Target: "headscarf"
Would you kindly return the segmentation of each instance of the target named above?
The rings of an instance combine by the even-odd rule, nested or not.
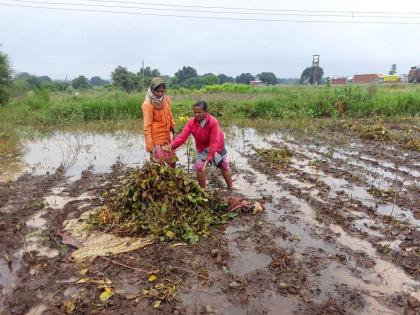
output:
[[[165,96],[164,94],[161,98],[158,98],[154,95],[153,90],[158,86],[161,84],[165,84],[165,82],[163,78],[159,77],[152,78],[150,86],[146,94],[145,99],[151,102],[153,106],[160,107],[163,103]]]

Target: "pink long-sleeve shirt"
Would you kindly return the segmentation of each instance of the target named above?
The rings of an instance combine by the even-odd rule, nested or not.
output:
[[[192,134],[195,140],[197,152],[201,152],[208,148],[207,160],[212,161],[216,152],[222,152],[224,148],[224,135],[221,129],[220,129],[218,120],[213,116],[207,113],[206,118],[206,122],[203,128],[200,124],[200,121],[194,118],[191,118],[184,127],[181,133],[171,142],[173,149],[175,149],[182,145],[187,140],[189,135]]]

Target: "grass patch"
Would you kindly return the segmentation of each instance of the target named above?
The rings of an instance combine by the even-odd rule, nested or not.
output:
[[[420,88],[408,85],[403,87],[381,86],[364,87],[358,86],[332,87],[287,86],[254,87],[236,84],[207,86],[199,90],[188,90],[184,89],[168,91],[172,99],[172,110],[175,116],[191,116],[191,105],[198,100],[202,99],[208,102],[210,112],[222,121],[242,120],[249,121],[261,119],[265,120],[331,118],[343,117],[360,118],[372,116],[386,117],[407,116],[420,116]],[[14,99],[6,106],[0,107],[0,131],[17,126],[51,126],[92,121],[117,121],[141,118],[141,105],[144,99],[144,92],[128,94],[124,92],[106,89],[96,89],[78,93],[60,92],[49,92],[45,90],[30,91],[26,96]]]

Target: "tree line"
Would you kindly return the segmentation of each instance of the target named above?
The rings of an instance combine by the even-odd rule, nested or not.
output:
[[[98,76],[94,76],[89,79],[81,74],[71,81],[63,80],[53,80],[47,76],[37,76],[24,72],[14,76],[8,60],[8,56],[0,51],[0,105],[8,102],[10,94],[17,95],[21,95],[30,90],[36,89],[40,90],[63,91],[71,88],[78,90],[104,86],[113,86],[128,92],[145,90],[150,84],[151,78],[161,76],[160,70],[142,66],[137,73],[129,71],[126,67],[118,66],[111,72],[111,81],[105,80]],[[172,88],[176,88],[199,89],[204,86],[229,83],[248,84],[257,80],[265,85],[288,84],[321,84],[323,81],[323,69],[319,67],[308,67],[302,73],[300,78],[277,78],[273,72],[262,72],[256,75],[249,73],[242,73],[235,77],[229,76],[225,74],[219,74],[207,73],[200,76],[196,69],[190,66],[184,66],[172,76],[164,76],[168,86]]]

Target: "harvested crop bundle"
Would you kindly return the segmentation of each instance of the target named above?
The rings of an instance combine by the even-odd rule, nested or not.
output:
[[[236,213],[226,213],[227,202],[221,199],[215,192],[211,193],[200,188],[195,179],[191,178],[189,174],[179,168],[172,168],[153,163],[147,163],[141,168],[135,168],[118,188],[110,190],[105,193],[105,202],[103,207],[89,218],[90,224],[103,230],[121,235],[139,236],[152,235],[161,239],[176,239],[194,243],[198,241],[200,237],[206,237],[210,232],[210,226],[215,224],[224,223]]]

